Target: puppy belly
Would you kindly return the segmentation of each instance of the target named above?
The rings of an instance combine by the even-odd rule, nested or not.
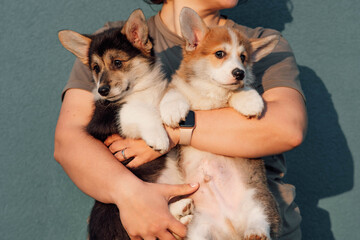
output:
[[[223,219],[220,216],[231,218],[234,212],[238,210],[241,202],[244,198],[248,190],[245,184],[246,182],[246,175],[240,172],[234,159],[216,155],[188,148],[183,151],[182,167],[185,169],[185,182],[200,182],[200,189],[192,196],[196,207],[196,211],[206,214],[213,217]]]
[[[172,149],[169,153],[167,153],[165,164],[165,167],[160,173],[158,178],[156,182],[158,183],[167,184],[181,184],[185,183],[184,180],[182,173],[179,168],[178,162],[178,158],[179,158],[177,150]]]
[[[230,158],[200,151],[187,146],[183,151],[182,158],[182,166],[185,171],[185,182],[200,182],[200,189],[190,197],[194,200],[195,210],[194,221],[190,224],[189,233],[195,237],[188,239],[201,239],[198,235],[197,231],[201,229],[202,235],[213,236],[213,239],[241,239],[252,224],[248,221],[254,218],[254,224],[259,223],[264,226],[264,231],[267,231],[267,222],[262,222],[266,218],[264,214],[264,209],[254,198],[256,190],[247,185],[249,179],[247,162],[246,160]],[[207,232],[201,226],[207,225]]]

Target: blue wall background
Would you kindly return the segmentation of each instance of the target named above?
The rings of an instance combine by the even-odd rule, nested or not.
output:
[[[141,7],[147,16],[154,15],[158,8],[149,6],[140,0],[112,0],[102,1],[88,0],[66,1],[44,0],[0,0],[0,113],[1,142],[0,147],[0,239],[86,239],[86,220],[93,201],[77,189],[53,158],[53,139],[55,126],[61,103],[60,95],[69,75],[74,57],[61,46],[57,38],[57,30],[70,29],[85,33],[91,33],[108,21],[126,19],[133,9]],[[287,181],[297,186],[297,200],[303,215],[303,239],[358,239],[360,234],[360,176],[359,160],[360,156],[359,131],[360,101],[358,96],[360,69],[360,37],[359,18],[360,2],[356,0],[335,1],[303,0],[251,0],[246,4],[224,12],[239,23],[253,27],[260,26],[274,28],[282,32],[292,45],[301,73],[301,82],[306,95],[309,120],[309,130],[305,142],[298,148],[286,154],[288,159]]]

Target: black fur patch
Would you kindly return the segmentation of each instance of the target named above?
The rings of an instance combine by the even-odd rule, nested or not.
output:
[[[89,221],[88,229],[89,233],[89,239],[94,240],[101,240],[105,239],[110,240],[125,240],[130,239],[127,234],[120,221],[119,212],[116,205],[112,204],[106,204],[96,201],[91,213]]]
[[[89,62],[89,66],[91,66],[91,55],[96,54],[101,57],[102,57],[106,51],[112,49],[121,50],[125,52],[132,58],[141,55],[149,60],[149,64],[152,65],[155,63],[155,59],[153,49],[151,52],[151,56],[146,56],[142,54],[140,50],[136,48],[130,43],[125,35],[121,33],[121,28],[113,28],[89,37],[92,39],[88,55]]]
[[[113,134],[117,133],[121,135],[121,132],[118,131],[117,121],[116,116],[116,112],[120,110],[122,105],[114,103],[110,103],[106,101],[102,100],[95,101],[95,108],[94,112],[93,117],[88,125],[86,129],[89,134],[103,142],[105,141],[107,137]]]

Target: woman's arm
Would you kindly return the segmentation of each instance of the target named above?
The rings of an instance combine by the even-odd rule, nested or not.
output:
[[[305,106],[303,97],[297,90],[286,87],[278,87],[266,91],[263,95],[266,107],[264,113],[260,119],[253,118],[249,119],[243,116],[232,108],[227,108],[205,111],[196,111],[196,127],[192,135],[191,146],[200,150],[233,157],[256,158],[285,152],[290,150],[301,144],[305,135],[307,124],[307,119]],[[112,136],[105,141],[111,152],[115,153],[126,147],[126,157],[136,157],[128,166],[135,167],[153,160],[160,155],[147,146],[142,140],[123,139],[118,136]],[[177,144],[179,140],[179,130],[166,127],[167,131],[173,146]],[[116,154],[115,156],[120,162],[124,160],[121,154]]]
[[[168,210],[168,202],[172,197],[185,194],[189,194],[197,190],[198,185],[166,185],[145,183],[137,178],[114,157],[105,145],[88,134],[85,129],[91,118],[93,110],[93,97],[91,93],[80,89],[71,89],[66,92],[57,124],[55,136],[55,147],[54,154],[55,158],[61,165],[72,180],[83,192],[100,201],[106,203],[114,203],[118,206],[124,226],[130,235],[135,239],[149,237],[158,237],[162,239],[174,239],[168,230],[184,237],[186,232],[186,227],[171,216]]]
[[[85,129],[91,118],[93,111],[93,99],[92,94],[83,90],[71,89],[66,92],[61,109],[55,133],[55,143],[54,154],[55,158],[62,166],[66,172],[77,186],[86,193],[91,193],[90,195],[101,202],[108,203],[113,203],[117,196],[112,196],[120,186],[121,182],[115,180],[120,176],[125,180],[132,182],[136,181],[134,177],[118,162],[114,161],[112,155],[101,142],[96,140],[87,133]]]
[[[192,146],[201,150],[208,151],[218,154],[236,157],[255,158],[281,153],[288,151],[301,144],[305,135],[307,124],[306,110],[303,97],[298,91],[291,88],[283,87],[278,87],[266,91],[263,95],[266,107],[264,114],[260,119],[248,119],[234,110],[229,108],[207,111],[196,111],[196,125],[191,142]]]

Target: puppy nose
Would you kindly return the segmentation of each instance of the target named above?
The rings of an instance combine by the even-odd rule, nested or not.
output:
[[[232,71],[232,75],[237,79],[235,80],[243,80],[244,76],[245,76],[245,72],[244,71],[239,69],[240,68],[236,68]]]
[[[102,96],[107,96],[109,94],[110,90],[110,86],[108,85],[103,85],[105,86],[101,86],[98,90],[98,93]]]

